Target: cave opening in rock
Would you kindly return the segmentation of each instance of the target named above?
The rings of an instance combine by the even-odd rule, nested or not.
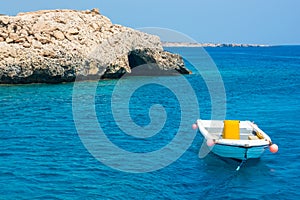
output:
[[[134,52],[130,52],[128,56],[129,65],[131,69],[132,69],[138,66],[146,64],[146,61],[139,56],[139,55]]]

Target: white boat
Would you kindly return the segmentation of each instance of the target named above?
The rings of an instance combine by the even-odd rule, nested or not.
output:
[[[265,149],[269,147],[271,152],[275,153],[278,151],[278,147],[276,144],[272,144],[271,138],[255,124],[249,121],[225,120],[226,121],[216,120],[203,120],[199,119],[196,124],[193,125],[194,128],[198,128],[203,136],[206,140],[208,145],[213,153],[219,156],[241,160],[244,160],[261,157]]]

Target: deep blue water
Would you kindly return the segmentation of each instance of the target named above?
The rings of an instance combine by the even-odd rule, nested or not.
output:
[[[180,158],[170,165],[156,171],[145,173],[130,173],[114,169],[100,162],[90,154],[83,144],[76,130],[72,107],[73,83],[52,85],[43,84],[0,86],[0,199],[200,199],[298,199],[300,195],[299,189],[300,183],[300,126],[298,122],[300,114],[300,46],[284,46],[280,47],[256,48],[210,48],[206,49],[216,64],[222,77],[226,91],[226,119],[254,120],[272,138],[273,142],[279,145],[279,151],[276,155],[266,151],[259,160],[246,163],[239,172],[235,172],[238,162],[231,160],[223,160],[210,154],[203,159],[197,157],[203,138],[198,133],[191,145]],[[180,122],[190,122],[181,118],[182,108],[177,97],[167,88],[157,84],[148,84],[135,91],[129,102],[130,114],[135,123],[141,126],[145,126],[150,123],[149,108],[154,104],[159,104],[165,107],[167,121],[158,134],[148,138],[136,138],[125,133],[118,126],[111,112],[111,98],[117,80],[104,80],[99,82],[95,96],[95,106],[97,120],[108,138],[121,148],[131,152],[142,153],[155,151],[170,143],[176,134]],[[201,118],[209,119],[211,115],[211,99],[203,79],[189,63],[188,65],[195,73],[184,77],[189,81],[198,98]],[[197,48],[168,48],[169,51],[180,53],[195,66],[202,65],[204,61]],[[90,114],[85,112],[84,101],[93,98],[91,88],[96,82],[81,82],[78,100],[82,102],[82,115],[88,119]],[[124,81],[135,83],[145,81],[161,80],[177,85],[177,77],[129,77]],[[187,138],[192,134],[191,124],[183,124],[190,127],[185,133]],[[87,123],[85,128],[91,133],[98,132]],[[158,155],[156,161],[161,162],[170,158]],[[120,93],[118,97],[121,105],[123,97]],[[120,165],[125,163],[120,159]],[[152,163],[147,159],[146,164]],[[186,100],[187,105],[192,103]]]

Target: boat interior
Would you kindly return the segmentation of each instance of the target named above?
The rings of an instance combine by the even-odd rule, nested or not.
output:
[[[207,130],[210,135],[212,139],[227,139],[246,140],[253,140],[264,139],[262,135],[254,130],[247,122],[241,122],[237,120],[226,120],[224,121],[211,121],[211,122],[204,125],[206,130]]]

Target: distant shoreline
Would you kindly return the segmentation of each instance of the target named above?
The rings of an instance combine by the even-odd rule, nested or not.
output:
[[[272,45],[256,44],[238,44],[234,43],[230,44],[218,43],[195,43],[177,42],[162,42],[163,47],[269,47]]]

